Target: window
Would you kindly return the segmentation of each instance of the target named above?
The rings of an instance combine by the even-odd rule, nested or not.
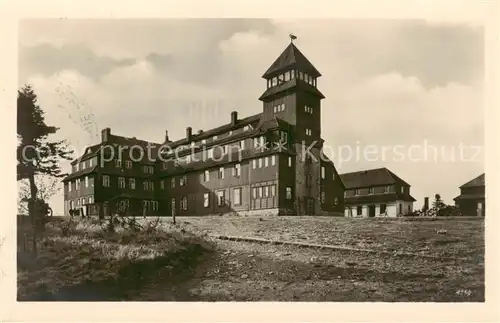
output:
[[[404,193],[404,187],[402,185],[401,189],[401,193]]]
[[[213,150],[211,147],[209,150],[208,148],[207,154],[207,158],[208,158],[212,159],[213,157]]]
[[[157,211],[158,209],[158,201],[152,201],[152,207],[153,211]]]
[[[286,71],[288,72],[285,72],[284,76],[284,80],[287,81],[291,80],[290,79],[290,71]]]
[[[234,205],[241,205],[241,188],[237,188],[233,189],[233,197]]]
[[[175,188],[176,180],[175,182],[175,177],[171,179],[171,188]]]
[[[245,141],[243,140],[241,140],[239,144],[239,148],[242,150],[245,149]]]
[[[276,156],[272,155],[274,156],[271,156],[271,165],[274,166],[275,166],[276,162]]]
[[[166,188],[164,186],[164,180],[160,180],[160,189],[164,190],[162,189]]]
[[[148,166],[144,165],[143,167],[143,171],[144,173],[148,173],[149,169]]]
[[[187,183],[187,175],[184,175],[180,177],[179,184],[181,186],[185,186]]]
[[[93,195],[89,195],[91,196],[88,196],[88,204],[90,204],[94,203],[94,199]]]
[[[268,167],[269,165],[269,157],[265,157],[264,160],[264,167]]]
[[[143,184],[143,188],[145,191],[149,190],[149,185],[148,181],[144,181]]]
[[[323,165],[321,168],[321,178],[324,179],[325,179],[325,168]]]
[[[252,189],[252,197],[255,198],[257,197],[257,188],[255,187],[253,188]]]
[[[255,159],[253,160],[252,161],[252,168],[255,169],[257,168],[257,160]]]
[[[154,174],[154,167],[153,166],[149,166],[149,172],[150,174]]]
[[[115,162],[115,167],[119,167],[118,168],[122,167],[122,161],[120,159],[116,159]]]
[[[292,167],[292,157],[289,156],[288,159],[288,167]]]
[[[286,187],[286,198],[287,200],[291,200],[292,198],[292,191],[291,187]]]
[[[380,207],[380,214],[385,214],[386,212],[386,204],[381,204]]]
[[[177,199],[173,198],[171,200],[171,209],[172,215],[175,215],[176,205],[176,200]]]
[[[216,135],[214,136],[213,136],[212,140],[214,141],[218,139],[218,136]]]
[[[312,107],[306,105],[304,108],[305,112],[309,114],[313,114],[313,110]]]
[[[246,131],[250,128],[248,126],[244,126],[243,129],[243,131]]]
[[[312,134],[312,130],[307,128],[306,129],[305,131],[307,136],[311,136]]]
[[[191,157],[192,159],[191,155],[186,155],[185,160],[185,161],[187,164],[191,163]]]
[[[258,161],[258,167],[261,168],[262,168],[262,161],[263,163],[262,158],[259,158]]]
[[[263,197],[268,197],[269,195],[269,186],[265,186],[263,192]]]
[[[391,186],[389,185],[385,187],[385,191],[386,193],[391,191]]]
[[[355,189],[354,195],[359,195],[359,189]]]
[[[135,179],[133,178],[129,178],[129,185],[130,189],[135,189]]]
[[[271,196],[273,196],[273,198],[276,194],[276,187],[277,186],[273,185],[271,187]]]
[[[76,163],[75,166],[75,171],[78,172],[79,170],[79,163]]]
[[[75,188],[75,190],[79,190],[80,188],[80,179],[76,179]]]
[[[204,206],[205,208],[209,207],[209,193],[204,193]]]
[[[403,206],[400,202],[399,207],[399,214],[402,214],[403,210]]]
[[[119,177],[118,180],[118,184],[119,188],[125,188],[125,178],[123,177]]]
[[[370,191],[367,193],[372,194],[374,193],[374,191],[373,187],[370,187],[369,190]]]
[[[223,154],[227,154],[228,150],[228,145],[224,145],[223,148]]]
[[[337,206],[339,202],[339,201],[338,197],[335,197],[334,200],[334,206]]]
[[[93,165],[93,158],[92,158],[88,160],[89,162],[89,167],[92,167]]]
[[[257,190],[257,197],[263,197],[263,187],[258,187]]]
[[[335,170],[332,170],[332,180],[335,180]]]
[[[70,180],[68,183],[68,191],[71,192],[72,190],[72,183]]]
[[[210,172],[209,170],[205,170],[204,173],[204,181],[206,182],[210,180]]]
[[[125,161],[125,165],[127,169],[131,169],[132,167],[132,161]]]
[[[321,192],[321,203],[324,204],[325,204],[326,199],[326,195],[325,192]]]
[[[291,75],[291,79],[294,79],[296,76],[295,70],[292,70],[290,71]]]
[[[220,167],[219,170],[219,174],[218,172],[219,176],[219,179],[224,179],[224,167]]]
[[[105,187],[109,187],[110,185],[110,177],[107,175],[103,175],[103,186]]]
[[[241,165],[239,164],[235,164],[234,169],[233,167],[233,172],[235,177],[239,177],[241,174]]]
[[[218,191],[217,194],[217,204],[220,208],[220,206],[224,206],[225,204],[225,191]]]
[[[362,206],[357,206],[357,215],[362,215]]]
[[[85,176],[85,187],[88,187],[89,185],[89,180],[88,176]]]
[[[154,190],[154,181],[150,181],[149,184],[150,190]]]
[[[203,145],[206,144],[206,139],[202,139],[204,140],[201,140],[201,144]]]
[[[182,210],[186,211],[187,209],[188,211],[188,202],[187,197],[183,197],[181,201],[181,206]]]

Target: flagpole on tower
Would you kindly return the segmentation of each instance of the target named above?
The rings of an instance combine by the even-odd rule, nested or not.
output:
[[[289,34],[289,36],[292,44],[293,42],[293,41],[297,39],[297,38],[298,37],[293,34]]]

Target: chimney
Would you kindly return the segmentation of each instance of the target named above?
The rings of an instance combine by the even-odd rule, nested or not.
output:
[[[101,141],[102,143],[107,141],[110,140],[111,131],[110,128],[106,128],[101,131]]]
[[[424,199],[424,203],[423,210],[425,211],[429,210],[429,197],[425,197]]]
[[[186,130],[186,137],[188,141],[191,139],[192,135],[192,129],[191,127],[187,127]]]
[[[232,126],[236,125],[238,119],[238,115],[237,111],[232,111],[231,114],[231,125],[234,125]]]
[[[165,133],[165,142],[168,142],[166,143],[170,142],[168,132],[168,130],[166,130]]]

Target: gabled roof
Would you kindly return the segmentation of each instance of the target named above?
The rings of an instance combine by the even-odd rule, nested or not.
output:
[[[374,186],[381,186],[386,185],[399,184],[405,186],[410,186],[410,185],[385,167],[376,169],[340,174],[341,179],[346,189],[362,188]]]
[[[485,186],[485,172],[477,177],[466,183],[459,187],[461,188],[476,187]]]
[[[312,64],[300,51],[293,43],[290,43],[281,54],[262,76],[264,78],[269,78],[274,76],[287,69],[296,68],[301,71],[306,72],[312,76],[317,77],[321,76],[321,74]]]

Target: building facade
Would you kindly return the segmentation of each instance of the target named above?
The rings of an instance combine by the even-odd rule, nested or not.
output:
[[[317,80],[321,75],[294,44],[290,43],[262,77],[266,80],[264,92],[259,99],[262,103],[261,113],[239,119],[237,110],[232,112],[226,123],[216,128],[194,134],[191,127],[187,127],[185,137],[173,142],[167,136],[162,144],[155,144],[154,158],[137,162],[127,169],[128,161],[94,156],[102,154],[105,145],[114,144],[116,149],[125,145],[146,145],[147,143],[136,139],[113,136],[108,128],[104,130],[101,144],[87,148],[86,154],[73,163],[81,163],[93,157],[92,167],[78,168],[65,179],[65,206],[68,210],[85,203],[89,205],[88,196],[92,196],[91,202],[102,204],[101,210],[115,200],[123,204],[135,199],[137,207],[151,205],[157,213],[165,216],[234,214],[285,215],[344,215],[344,186],[333,163],[321,153],[324,141],[321,137],[321,101],[324,97],[317,87]],[[84,177],[92,178],[94,185],[75,191],[70,183],[81,183]],[[129,181],[135,181],[135,188],[128,187]],[[98,163],[100,159],[106,160],[105,164]]]
[[[101,138],[101,143],[87,148],[82,156],[71,162],[72,172],[63,180],[64,186],[64,214],[69,215],[76,212],[77,215],[96,215],[105,216],[113,212],[122,212],[126,210],[137,215],[161,215],[165,195],[156,176],[158,171],[156,162],[159,144],[146,142],[135,138],[129,138],[112,134],[110,128],[102,129]],[[151,157],[142,153],[149,149]]]
[[[467,216],[485,216],[485,175],[484,173],[459,187],[461,192],[460,195],[454,198],[455,204],[461,211],[462,215]]]
[[[401,216],[413,212],[413,204],[415,200],[410,194],[410,185],[386,168],[374,169],[342,174],[340,175],[345,187],[345,210],[344,212],[346,217],[378,217],[383,216],[392,217]]]

